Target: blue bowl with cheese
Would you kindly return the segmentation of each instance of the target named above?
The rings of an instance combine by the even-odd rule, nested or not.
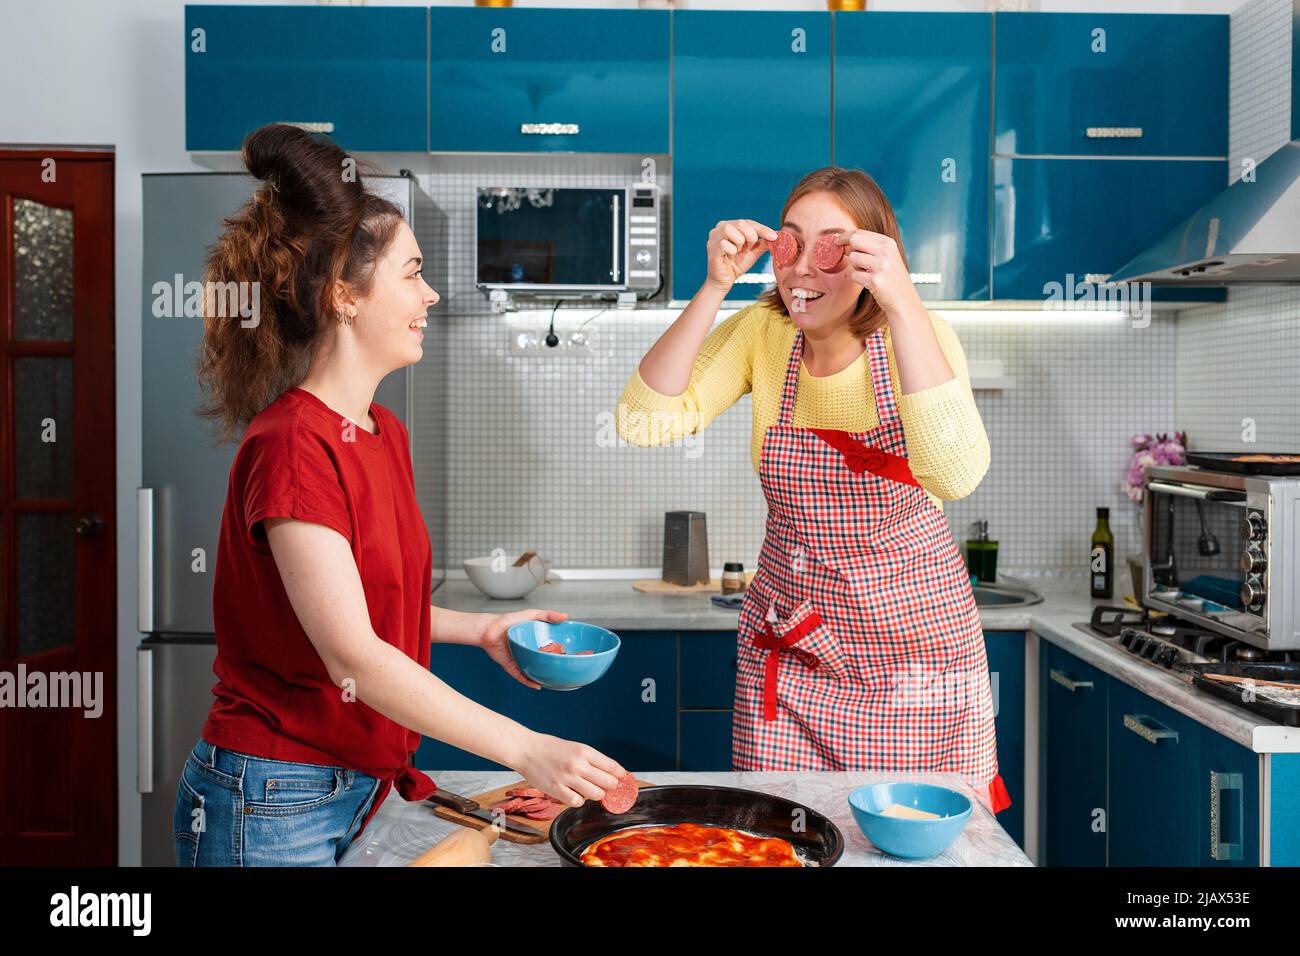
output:
[[[603,676],[612,664],[621,646],[619,637],[608,629],[585,623],[568,621],[556,624],[533,620],[512,625],[507,631],[509,647],[516,662],[525,675],[550,690],[574,690],[591,683]],[[540,650],[547,645],[560,645],[564,653]]]
[[[857,788],[850,793],[848,798],[853,817],[866,838],[881,851],[903,859],[924,859],[943,853],[960,835],[971,815],[973,807],[968,797],[952,789],[925,783],[896,782],[875,784]]]

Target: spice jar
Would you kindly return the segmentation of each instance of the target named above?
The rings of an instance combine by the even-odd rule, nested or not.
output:
[[[724,566],[721,581],[721,594],[732,594],[744,591],[746,583],[743,564],[739,562],[726,562]]]

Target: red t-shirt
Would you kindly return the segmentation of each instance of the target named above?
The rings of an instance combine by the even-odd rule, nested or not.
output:
[[[214,579],[214,623],[217,646],[215,699],[201,734],[214,745],[265,758],[350,767],[384,780],[365,823],[385,799],[392,781],[407,800],[422,799],[436,789],[432,781],[409,765],[421,737],[358,700],[344,700],[344,690],[335,685],[293,610],[268,543],[263,518],[290,517],[330,527],[348,539],[363,586],[372,627],[380,638],[427,667],[430,654],[432,550],[415,494],[407,431],[390,411],[376,403],[369,406],[379,434],[353,424],[306,390],[293,386],[249,422],[232,466],[221,526]]]

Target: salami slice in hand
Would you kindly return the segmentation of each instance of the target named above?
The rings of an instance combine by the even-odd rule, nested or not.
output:
[[[602,807],[611,814],[623,814],[636,803],[638,788],[635,778],[632,774],[628,774],[622,778],[614,789],[607,791],[601,801]]]
[[[813,254],[813,263],[818,270],[827,271],[833,269],[839,264],[846,247],[837,243],[837,236],[829,234],[820,237],[814,245]]]
[[[776,266],[783,267],[787,266],[794,261],[797,256],[797,241],[792,233],[784,229],[777,232],[776,239],[768,242],[773,262]]]

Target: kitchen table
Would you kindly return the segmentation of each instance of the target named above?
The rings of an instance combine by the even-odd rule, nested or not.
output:
[[[957,774],[899,774],[879,772],[680,772],[662,771],[636,775],[649,783],[732,786],[760,791],[800,803],[827,815],[841,830],[847,846],[837,866],[1031,866],[1030,860]],[[880,782],[901,780],[934,783],[957,789],[971,797],[974,810],[963,832],[946,852],[929,860],[907,861],[885,855],[868,842],[855,823],[846,798],[855,787]],[[360,837],[347,849],[340,866],[403,866],[443,838],[458,829],[458,825],[435,816],[435,806],[427,801],[406,802],[395,792],[390,795]],[[426,771],[438,784],[455,793],[472,796],[519,780],[518,775],[507,771]],[[492,863],[511,866],[559,866],[560,860],[548,842],[523,846],[499,838],[492,847]]]

